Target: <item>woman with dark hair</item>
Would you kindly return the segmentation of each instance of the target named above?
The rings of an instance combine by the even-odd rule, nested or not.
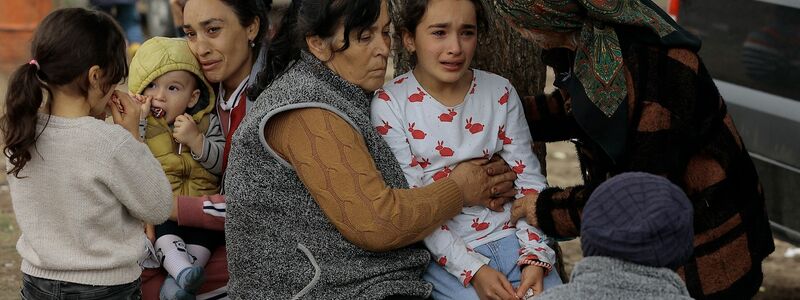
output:
[[[267,29],[269,24],[267,14],[271,8],[272,0],[251,0],[245,1],[223,0],[188,0],[183,11],[183,29],[192,52],[199,62],[204,75],[210,83],[217,85],[216,113],[220,119],[222,133],[226,138],[225,146],[218,147],[204,147],[201,153],[192,153],[203,160],[210,156],[218,156],[222,152],[221,168],[225,170],[232,135],[246,114],[254,106],[253,98],[248,97],[248,92],[255,81],[257,72],[261,67],[269,41]],[[199,197],[180,196],[174,201],[171,219],[181,226],[196,227],[220,231],[224,230],[225,204],[225,197],[221,195]],[[228,273],[225,247],[221,246],[213,250],[205,269],[205,282],[198,292],[198,296],[213,297],[221,299],[227,296]],[[143,297],[148,300],[157,298],[165,278],[163,273],[158,273],[148,268],[143,275]],[[188,134],[201,134],[194,124],[186,124]],[[163,289],[170,288],[174,291],[165,291],[164,295],[174,295],[176,286],[163,285]]]
[[[501,0],[495,2],[498,9],[517,30],[546,49],[542,55],[544,62],[555,69],[558,91],[530,99],[526,112],[534,140],[546,141],[575,140],[584,175],[584,185],[563,188],[546,188],[536,201],[516,201],[514,215],[526,217],[530,224],[538,224],[549,236],[574,237],[578,235],[583,207],[593,190],[610,177],[624,172],[639,171],[663,176],[684,190],[694,205],[694,255],[676,270],[686,282],[692,297],[703,299],[750,298],[758,291],[762,278],[761,263],[774,249],[761,186],[755,168],[712,79],[698,55],[700,41],[677,24],[650,0],[620,1],[578,0],[559,0],[521,1]]]
[[[228,198],[226,232],[231,279],[229,284],[232,297],[242,299],[423,299],[430,297],[431,286],[420,277],[431,258],[422,246],[412,246],[460,212],[462,206],[478,205],[489,206],[489,196],[494,184],[509,184],[516,176],[484,160],[463,163],[454,168],[448,177],[424,187],[409,189],[401,169],[388,146],[378,135],[370,122],[370,95],[384,83],[389,48],[389,22],[387,1],[367,0],[342,1],[297,0],[292,3],[272,44],[259,86],[266,87],[235,134],[225,186]],[[489,177],[488,167],[503,171],[501,175]]]

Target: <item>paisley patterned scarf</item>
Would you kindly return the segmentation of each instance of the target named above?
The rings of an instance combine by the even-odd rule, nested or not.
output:
[[[697,52],[700,47],[700,41],[680,27],[655,4],[650,0],[492,0],[498,10],[518,31],[580,32],[573,67],[574,74],[582,84],[590,101],[609,118],[617,111],[627,94],[623,69],[623,58],[619,39],[614,25],[624,25],[642,28],[650,36],[641,38],[650,41],[655,40],[665,46],[688,48]]]

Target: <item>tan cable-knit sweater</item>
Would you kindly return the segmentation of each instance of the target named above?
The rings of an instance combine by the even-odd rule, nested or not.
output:
[[[285,160],[295,166],[308,166],[308,168],[297,168],[298,174],[310,191],[316,201],[337,228],[347,239],[360,247],[373,251],[384,251],[401,247],[421,240],[435,229],[429,224],[440,223],[461,211],[461,194],[456,183],[449,179],[438,181],[425,187],[414,189],[392,189],[383,182],[359,133],[343,119],[331,111],[320,108],[308,108],[289,111],[276,116],[270,121],[265,134],[271,147]],[[348,204],[354,199],[358,199],[362,195],[369,199],[377,199],[378,204],[371,206]],[[337,194],[325,192],[325,182],[337,181]],[[361,179],[362,185],[353,180],[335,180],[335,177],[355,178],[360,176],[369,177]],[[431,209],[425,214],[418,209],[423,202]],[[322,177],[310,170],[328,170]],[[347,149],[336,147],[337,144],[352,146]],[[347,164],[341,163],[341,157],[347,157]],[[311,149],[326,149],[317,152]],[[430,201],[435,198],[441,201]]]
[[[141,270],[137,262],[146,248],[142,222],[158,224],[168,219],[171,210],[172,190],[160,166],[144,144],[135,140],[131,134],[120,126],[109,124],[91,117],[64,118],[40,114],[36,131],[41,133],[32,152],[32,158],[19,174],[21,178],[8,177],[14,212],[22,234],[17,243],[17,250],[22,257],[22,272],[35,277],[92,285],[115,285],[133,282],[140,276]],[[12,168],[7,161],[7,169]]]

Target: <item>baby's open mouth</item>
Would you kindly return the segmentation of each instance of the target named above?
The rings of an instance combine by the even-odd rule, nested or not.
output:
[[[159,118],[164,116],[165,115],[165,111],[162,108],[152,107],[151,110],[152,113],[155,118]]]

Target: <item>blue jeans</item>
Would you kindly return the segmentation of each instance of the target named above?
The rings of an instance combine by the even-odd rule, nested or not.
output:
[[[112,7],[108,6],[97,6],[98,9],[107,13],[111,13],[112,8],[116,8],[115,18],[125,32],[127,40],[130,44],[135,43],[142,43],[144,40],[144,36],[141,25],[139,13],[136,8],[135,2],[130,4],[117,4]]]
[[[521,269],[516,263],[519,257],[518,251],[520,246],[516,236],[511,235],[502,239],[485,244],[475,248],[474,250],[490,259],[488,266],[505,275],[510,282],[515,288],[519,286],[521,275]],[[432,296],[435,300],[452,299],[456,300],[471,299],[478,299],[477,293],[471,283],[465,288],[458,278],[449,273],[434,261],[431,261],[423,278],[434,285]],[[551,272],[544,278],[544,290],[562,284],[562,282],[557,271],[554,267]]]
[[[109,299],[110,300],[141,300],[141,283],[140,278],[131,283],[111,286],[93,286],[54,280],[45,279],[23,274],[23,282],[20,296],[22,300],[54,300],[58,299],[91,300]]]

